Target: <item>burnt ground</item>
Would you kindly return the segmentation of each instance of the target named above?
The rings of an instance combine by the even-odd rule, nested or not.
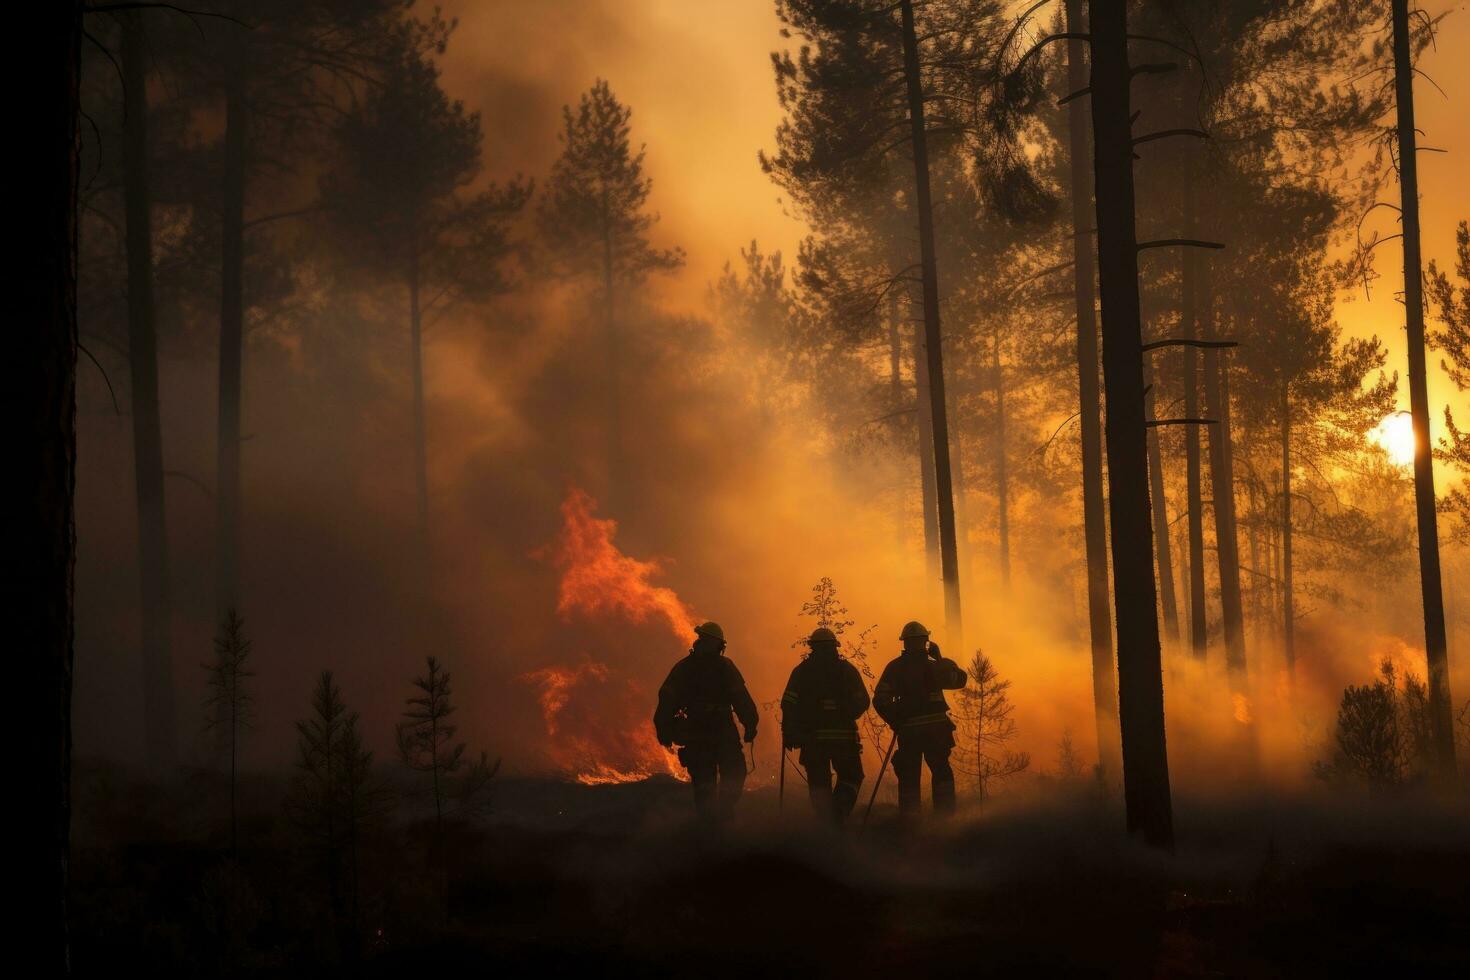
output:
[[[321,849],[281,816],[279,782],[260,776],[247,782],[238,856],[230,858],[215,780],[200,775],[159,786],[93,765],[79,771],[73,897],[74,961],[79,975],[448,976],[463,969],[508,976],[592,973],[649,976],[869,976],[949,971],[1048,976],[1194,977],[1463,974],[1470,963],[1470,811],[1465,805],[1316,795],[1261,804],[1187,798],[1176,805],[1179,850],[1169,857],[1127,842],[1117,808],[1084,792],[1052,790],[912,835],[901,834],[891,806],[880,803],[865,831],[834,835],[810,826],[800,794],[789,794],[782,813],[768,788],[748,795],[736,826],[712,835],[687,820],[687,788],[669,779],[594,788],[548,781],[504,781],[488,817],[449,821],[442,835],[410,808],[368,830],[361,842],[356,909],[347,868],[341,868],[335,921]]]

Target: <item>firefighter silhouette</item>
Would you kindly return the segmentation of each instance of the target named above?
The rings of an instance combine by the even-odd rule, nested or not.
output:
[[[758,721],[757,708],[738,669],[724,654],[726,643],[723,630],[716,622],[706,622],[695,629],[696,637],[689,654],[675,664],[660,689],[654,724],[658,741],[666,747],[678,746],[678,758],[690,775],[698,815],[707,819],[729,819],[740,796],[746,775],[745,760],[732,712],[744,728],[744,742],[754,742]]]
[[[838,654],[839,640],[829,628],[817,628],[808,639],[810,654],[793,669],[782,699],[782,728],[783,750],[800,749],[799,761],[805,770],[810,798],[815,812],[841,826],[853,809],[864,777],[857,721],[869,707],[869,696],[858,669]],[[834,772],[837,782],[835,790],[832,783]]]
[[[895,731],[897,746],[892,762],[898,780],[900,811],[909,818],[921,809],[920,780],[923,765],[927,763],[931,772],[934,809],[940,813],[951,813],[955,807],[955,783],[949,757],[954,744],[954,724],[949,717],[949,707],[943,691],[964,688],[967,674],[952,660],[942,657],[939,646],[929,641],[930,632],[919,622],[909,622],[902,630],[903,653],[886,666],[875,689],[873,704],[880,717]]]

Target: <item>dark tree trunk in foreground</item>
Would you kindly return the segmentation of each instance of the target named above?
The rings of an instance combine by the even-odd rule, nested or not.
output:
[[[1401,186],[1402,239],[1404,266],[1404,301],[1406,306],[1411,413],[1415,439],[1414,476],[1422,597],[1425,631],[1432,748],[1436,773],[1447,782],[1455,774],[1454,739],[1447,653],[1447,644],[1428,415],[1417,168],[1417,136],[1414,123],[1413,66],[1411,59],[1407,0],[1392,0],[1398,155]]]
[[[1205,658],[1207,645],[1202,511],[1200,434],[1198,425],[1189,424],[1184,427],[1186,458],[1189,618],[1190,650],[1196,658]],[[1185,339],[1195,339],[1198,334],[1198,258],[1193,248],[1182,250],[1181,301],[1181,333]],[[1186,345],[1182,348],[1184,395],[1184,417],[1192,419],[1199,417],[1198,380],[1198,359],[1195,347]],[[1183,178],[1185,237],[1193,238],[1195,234],[1196,191],[1194,186],[1195,172],[1186,149]]]
[[[1294,611],[1291,460],[1291,432],[1289,386],[1284,379],[1281,384],[1279,412],[1280,418],[1281,481],[1280,516],[1281,550],[1280,554],[1282,593],[1282,635],[1285,661],[1289,673],[1294,673],[1295,659],[1294,632]]]
[[[1165,628],[1173,643],[1178,644],[1181,636],[1174,583],[1174,571],[1170,538],[1170,526],[1167,515],[1161,450],[1158,429],[1149,427],[1146,437],[1146,447],[1149,471],[1151,510],[1158,569],[1158,586]],[[1152,419],[1155,415],[1154,409],[1155,399],[1154,373],[1151,366],[1145,366],[1146,393],[1144,397],[1146,418]]]
[[[1106,413],[1106,433],[1119,670],[1119,705],[1124,767],[1124,792],[1129,830],[1156,846],[1172,847],[1173,834],[1149,500],[1135,218],[1126,0],[1096,0],[1091,6],[1092,63],[1091,88]]]
[[[34,975],[66,974],[69,964],[66,897],[69,853],[75,469],[76,256],[78,153],[78,89],[82,10],[78,3],[53,2],[18,11],[27,43],[37,46],[37,84],[11,105],[13,132],[24,138],[25,151],[12,154],[23,199],[18,204],[25,247],[17,253],[12,287],[20,296],[11,333],[19,347],[13,354],[10,386],[16,413],[15,475],[21,511],[11,526],[12,561],[23,573],[13,578],[11,647],[19,673],[16,688],[38,705],[26,749],[17,756],[23,772],[17,784],[28,805],[14,809],[25,829],[16,882],[22,908],[14,923],[16,959],[32,962]]]
[[[928,360],[924,341],[922,324],[915,320],[913,327],[913,343],[916,399],[918,420],[920,470],[921,474],[921,494],[925,543],[925,573],[936,580],[941,579],[941,569],[937,518],[938,510],[934,462],[934,440],[928,378]]]
[[[417,528],[419,539],[420,558],[427,562],[429,551],[429,529],[426,434],[422,331],[422,311],[420,289],[420,261],[416,252],[410,259],[408,280],[410,309],[413,433]]]
[[[121,58],[125,103],[123,170],[127,250],[127,283],[132,424],[133,428],[140,598],[140,618],[144,690],[144,733],[148,765],[156,771],[173,766],[177,746],[175,705],[170,646],[170,598],[153,285],[151,199],[143,10],[122,12]]]
[[[1209,430],[1211,493],[1219,567],[1223,626],[1226,649],[1226,665],[1235,687],[1243,681],[1246,665],[1239,554],[1236,520],[1227,369],[1227,354],[1208,349],[1204,355],[1206,417],[1218,420]]]
[[[921,257],[925,337],[932,420],[942,577],[944,584],[947,640],[953,644],[963,644],[963,627],[958,572],[957,541],[943,370],[937,269],[926,140],[924,100],[911,0],[901,0],[901,7],[905,73],[912,142]]]
[[[1105,779],[1115,779],[1120,769],[1116,682],[1108,588],[1107,535],[1104,510],[1097,323],[1095,309],[1095,273],[1091,207],[1087,100],[1078,98],[1068,103],[1069,152],[1074,236],[1074,284],[1076,304],[1083,509],[1094,703],[1100,763]],[[1084,41],[1068,40],[1068,91],[1079,91],[1088,85]],[[1085,33],[1080,14],[1081,0],[1066,0],[1066,30],[1070,33]]]
[[[216,599],[219,612],[239,607],[242,417],[244,230],[246,167],[246,42],[237,36],[230,43],[233,62],[225,83],[226,118],[223,145],[223,175],[221,228],[221,304],[219,354],[216,508]]]

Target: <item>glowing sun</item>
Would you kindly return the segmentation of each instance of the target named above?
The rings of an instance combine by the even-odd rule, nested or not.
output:
[[[1393,463],[1402,466],[1410,466],[1414,463],[1415,443],[1411,413],[1404,411],[1400,411],[1386,417],[1373,432],[1373,438],[1386,452]]]

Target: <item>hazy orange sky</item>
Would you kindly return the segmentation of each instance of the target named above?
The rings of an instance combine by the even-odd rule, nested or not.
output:
[[[492,0],[454,0],[444,10],[461,21],[445,62],[446,88],[484,113],[488,165],[493,173],[543,175],[556,154],[561,105],[574,101],[598,77],[607,78],[618,96],[633,108],[633,139],[647,144],[647,171],[654,181],[652,204],[663,216],[655,236],[661,244],[679,244],[688,252],[688,266],[661,286],[668,302],[696,309],[720,267],[753,238],[792,257],[804,226],[785,213],[777,190],[759,170],[756,151],[770,146],[780,116],[769,59],[770,51],[787,46],[770,0],[540,0],[532,4]],[[1446,13],[1436,49],[1427,53],[1421,65],[1449,97],[1422,80],[1417,85],[1419,123],[1426,143],[1450,152],[1421,154],[1424,255],[1446,265],[1452,258],[1455,224],[1470,215],[1470,181],[1464,176],[1470,138],[1470,1],[1425,0],[1431,14]],[[1399,284],[1396,242],[1380,248],[1379,267],[1384,274],[1366,303],[1360,294],[1340,306],[1340,320],[1351,334],[1379,334],[1390,347],[1390,369],[1405,370],[1401,307],[1392,297]],[[1431,383],[1432,405],[1457,404],[1470,416],[1470,401],[1434,371]],[[1407,387],[1401,384],[1400,400],[1407,406]]]

